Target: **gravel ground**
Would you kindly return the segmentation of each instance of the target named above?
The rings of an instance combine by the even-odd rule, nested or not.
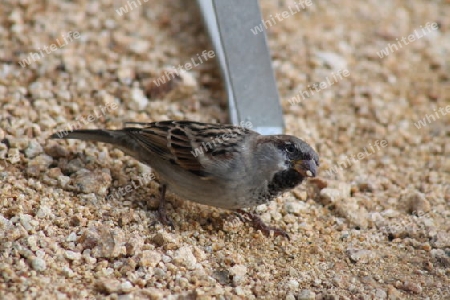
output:
[[[96,299],[176,299],[229,299],[450,299],[450,1],[336,1],[316,1],[298,12],[276,20],[274,15],[295,7],[295,1],[261,1],[264,17],[273,21],[267,32],[288,132],[303,138],[317,150],[321,158],[320,176],[256,210],[264,220],[287,230],[293,240],[264,237],[229,212],[170,198],[169,213],[175,224],[174,232],[156,223],[157,182],[148,168],[106,144],[47,140],[50,133],[73,126],[88,128],[120,128],[125,120],[144,121],[179,119],[214,122],[227,122],[226,99],[214,58],[158,87],[153,82],[173,66],[185,64],[211,48],[194,1],[142,1],[128,13],[116,13],[126,1],[49,1],[1,0],[0,47],[0,294],[0,299]]]

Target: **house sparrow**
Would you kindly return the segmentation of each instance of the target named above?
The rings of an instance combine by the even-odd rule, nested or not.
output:
[[[242,209],[267,203],[282,193],[300,184],[305,178],[316,176],[319,163],[318,154],[304,141],[289,135],[271,135],[265,136],[244,127],[222,124],[213,124],[185,121],[161,121],[163,122],[146,123],[128,122],[122,130],[78,130],[53,134],[50,138],[59,139],[76,139],[109,143],[114,145],[127,154],[151,166],[160,176],[160,198],[159,211],[161,221],[165,224],[173,225],[165,213],[165,197],[166,189],[187,200],[224,209],[235,210],[252,222],[255,228],[260,229],[266,236],[273,230],[275,235],[289,236],[283,230],[265,225],[259,217]]]

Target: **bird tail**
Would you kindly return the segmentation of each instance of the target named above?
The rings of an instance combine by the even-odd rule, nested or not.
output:
[[[121,150],[127,154],[134,157],[139,159],[139,145],[134,139],[130,137],[129,133],[135,130],[135,128],[128,128],[125,130],[103,130],[95,129],[91,130],[87,129],[80,130],[66,131],[61,131],[54,134],[49,137],[52,139],[76,139],[80,140],[89,141],[101,142],[115,145]]]
[[[124,142],[127,138],[126,133],[120,130],[101,130],[95,129],[93,130],[86,129],[82,130],[66,131],[61,131],[54,134],[49,137],[52,139],[76,139],[88,141],[94,141],[112,144],[119,145]]]

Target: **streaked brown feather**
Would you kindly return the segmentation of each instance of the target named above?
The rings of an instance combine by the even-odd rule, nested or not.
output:
[[[235,153],[240,151],[239,145],[242,145],[241,141],[249,134],[259,134],[246,128],[231,125],[215,124],[209,124],[187,121],[163,121],[159,122],[149,123],[129,122],[125,123],[125,130],[148,151],[156,153],[162,158],[175,164],[186,170],[203,177],[210,176],[205,171],[205,164],[214,163],[223,163],[229,159],[232,159]],[[203,151],[202,157],[197,157],[193,154],[197,148]],[[128,125],[139,125],[143,128],[128,127]],[[226,133],[229,138],[227,140],[222,139]]]

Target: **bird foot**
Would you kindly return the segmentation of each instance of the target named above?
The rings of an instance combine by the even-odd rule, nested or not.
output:
[[[235,210],[239,213],[238,215],[241,219],[244,222],[248,221],[252,222],[254,229],[259,230],[265,235],[265,236],[270,237],[272,231],[274,235],[275,236],[282,236],[290,240],[290,236],[287,233],[287,232],[282,229],[276,227],[270,226],[265,224],[261,218],[255,214],[239,209],[240,210]],[[246,218],[243,217],[245,216]]]
[[[165,226],[170,226],[173,231],[175,229],[173,222],[169,216],[168,217],[165,205],[159,205],[158,211],[159,217],[159,221]]]
[[[162,184],[161,184],[159,188],[160,196],[160,200],[158,208],[159,220],[164,226],[170,226],[173,231],[175,229],[173,222],[169,216],[167,215],[166,204],[165,196],[166,190],[166,185]],[[152,223],[153,226],[156,222],[156,221]]]

